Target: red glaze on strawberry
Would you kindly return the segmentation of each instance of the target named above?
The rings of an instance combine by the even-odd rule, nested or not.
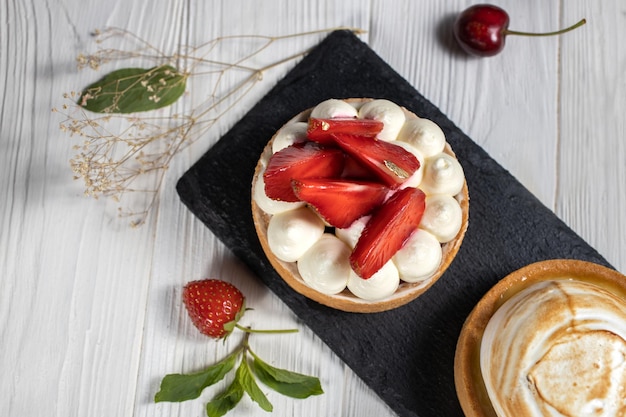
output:
[[[345,154],[345,162],[344,169],[341,175],[342,178],[367,181],[372,182],[381,182],[377,175],[374,174],[371,169],[364,165],[359,161],[354,158],[348,154]]]
[[[267,196],[272,199],[290,202],[299,201],[292,188],[292,179],[316,178],[324,178],[339,177],[344,168],[344,155],[341,150],[334,148],[325,148],[313,142],[306,142],[292,145],[277,152],[271,156],[264,174],[265,190]]]
[[[360,236],[350,257],[350,262],[353,269],[361,278],[368,279],[385,265],[417,229],[421,221],[425,208],[425,193],[417,188],[407,187],[394,193],[372,216]]]
[[[330,144],[334,143],[333,134],[349,134],[370,137],[374,137],[381,132],[384,126],[383,122],[377,120],[369,119],[341,118],[329,119],[322,119],[310,118],[308,126],[307,135],[310,140],[324,144]]]
[[[183,302],[193,323],[201,333],[213,338],[223,338],[230,334],[235,324],[244,313],[245,297],[233,284],[217,279],[205,279],[190,282],[183,288]]]
[[[345,228],[361,217],[370,213],[384,201],[389,191],[388,187],[379,183],[351,180],[329,179],[298,179],[293,181],[293,188],[296,195],[299,199],[306,202],[316,210],[330,225],[340,228]]]
[[[414,155],[402,147],[389,142],[384,141],[369,137],[345,134],[335,134],[334,137],[336,144],[352,157],[369,169],[384,183],[391,188],[397,188],[415,173],[420,168],[420,162]]]

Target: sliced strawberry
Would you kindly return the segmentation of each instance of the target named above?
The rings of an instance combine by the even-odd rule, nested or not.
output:
[[[383,122],[377,120],[369,119],[342,118],[328,119],[322,119],[310,118],[308,128],[307,135],[310,140],[325,144],[334,143],[333,134],[350,134],[369,137],[374,137],[382,130],[384,126]]]
[[[377,207],[382,204],[386,197],[389,190],[384,184],[370,182],[334,179],[324,179],[310,178],[308,179],[297,179],[293,181],[293,188],[296,195],[299,199],[306,202],[316,210],[330,225],[340,228],[345,228],[361,217],[370,213]]]
[[[350,263],[355,273],[364,279],[369,278],[384,266],[403,245],[420,224],[425,207],[425,193],[417,188],[408,187],[398,191],[385,202],[372,216],[366,225],[350,257]]]
[[[293,190],[291,180],[315,177],[325,178],[338,177],[344,168],[344,155],[341,150],[334,148],[324,148],[314,142],[306,142],[292,145],[277,152],[271,156],[264,174],[265,190],[268,197],[277,200],[292,202],[299,201]]]
[[[344,169],[341,175],[342,178],[347,179],[351,179],[368,181],[373,182],[381,182],[378,177],[373,173],[371,169],[364,165],[353,157],[348,154],[345,154],[345,162]]]
[[[399,186],[418,170],[420,166],[420,162],[412,153],[401,147],[392,143],[368,137],[344,134],[336,134],[334,137],[336,144],[340,147],[348,154],[368,168],[389,187],[394,188]]]

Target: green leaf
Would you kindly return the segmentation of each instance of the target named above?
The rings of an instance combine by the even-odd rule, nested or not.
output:
[[[253,353],[251,352],[254,358],[252,365],[252,370],[262,383],[263,383],[277,392],[290,397],[299,399],[306,398],[312,395],[319,395],[324,393],[318,378],[274,367],[266,363]]]
[[[245,298],[242,305],[242,306],[236,314],[233,320],[228,322],[223,325],[224,330],[228,333],[226,337],[232,333],[240,319],[241,319],[247,310],[248,310],[245,305]]]
[[[222,393],[216,397],[206,405],[206,412],[208,417],[221,417],[236,406],[243,396],[244,390],[239,382],[238,378],[235,378],[229,387]]]
[[[234,367],[237,357],[240,351],[237,351],[217,363],[202,371],[191,374],[174,374],[166,375],[163,379],[160,386],[160,390],[155,396],[155,402],[160,402],[164,401],[177,402],[198,398],[203,390],[207,387],[223,379],[226,374]]]
[[[236,379],[237,379],[245,391],[253,401],[257,402],[262,409],[269,412],[273,411],[273,406],[259,387],[250,371],[246,358],[244,358],[241,363],[237,371]]]
[[[169,64],[148,69],[138,68],[127,68],[114,71],[87,87],[81,94],[77,104],[88,110],[99,113],[128,113],[148,111],[164,107],[173,103],[184,93],[186,86],[186,77]]]

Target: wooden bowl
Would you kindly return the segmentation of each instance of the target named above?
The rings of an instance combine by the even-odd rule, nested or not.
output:
[[[443,254],[441,264],[435,273],[424,282],[410,283],[401,281],[400,286],[393,295],[385,299],[377,301],[370,301],[359,298],[354,295],[347,289],[338,294],[328,295],[317,291],[306,284],[299,273],[295,262],[285,262],[277,258],[268,247],[267,230],[271,216],[259,208],[253,197],[252,202],[252,212],[257,234],[263,249],[268,259],[277,272],[288,285],[297,292],[321,304],[343,311],[361,313],[369,313],[385,311],[399,307],[415,299],[433,285],[443,274],[452,262],[460,247],[467,229],[469,214],[469,196],[467,184],[465,181],[462,191],[455,197],[460,204],[462,211],[462,226],[454,239],[442,245]],[[256,168],[252,184],[253,193],[257,178],[263,169],[263,159],[267,160],[272,152],[272,138],[265,148]],[[307,109],[291,119],[288,123],[307,120],[312,109]],[[356,106],[372,99],[346,99]],[[450,155],[456,156],[447,142],[445,152]],[[408,118],[416,118],[415,114],[403,108]]]
[[[455,386],[459,401],[466,417],[497,417],[488,395],[480,369],[480,356],[481,342],[485,328],[496,310],[515,294],[524,289],[541,281],[567,277],[577,280],[596,284],[626,300],[626,277],[616,271],[594,263],[576,260],[557,259],[533,263],[510,274],[500,281],[479,301],[466,320],[457,343],[454,367]]]

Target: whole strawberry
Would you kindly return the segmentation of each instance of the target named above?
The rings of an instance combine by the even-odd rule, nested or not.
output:
[[[210,337],[218,339],[226,337],[230,334],[245,311],[245,299],[240,290],[230,283],[216,279],[204,279],[190,282],[183,288],[183,302],[194,325],[198,328],[200,332]]]
[[[270,330],[258,330],[236,324],[245,312],[245,299],[242,293],[230,283],[217,279],[205,279],[190,282],[183,289],[183,300],[192,321],[201,333],[213,338],[221,339],[229,335],[235,327],[245,332],[244,338],[236,350],[215,364],[203,370],[186,374],[169,374],[162,379],[160,389],[155,395],[155,401],[180,402],[198,398],[204,389],[215,384],[236,368],[234,379],[228,387],[206,404],[206,417],[221,417],[237,405],[245,393],[264,410],[269,412],[273,410],[273,406],[257,383],[257,379],[268,387],[281,394],[300,399],[324,393],[318,378],[274,367],[261,359],[250,347],[249,338],[252,333],[296,333],[298,329]]]

